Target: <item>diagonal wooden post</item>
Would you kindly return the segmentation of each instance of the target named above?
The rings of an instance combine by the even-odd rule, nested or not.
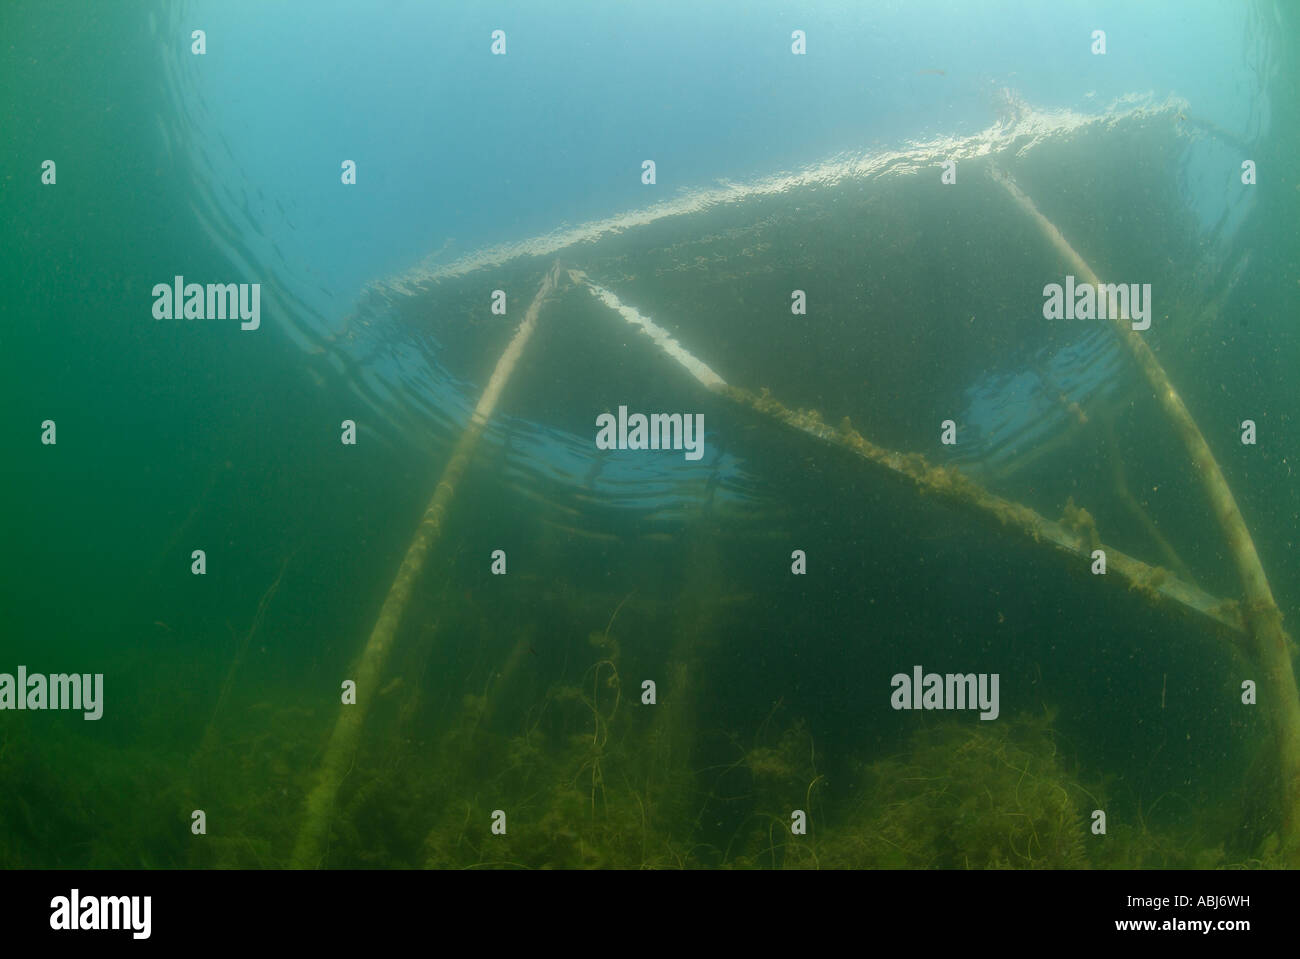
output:
[[[1274,728],[1282,781],[1282,843],[1285,859],[1291,866],[1300,866],[1300,697],[1292,664],[1289,639],[1283,629],[1282,618],[1249,531],[1220,468],[1200,430],[1145,339],[1131,328],[1131,319],[1125,309],[1112,318],[1121,340],[1142,372],[1182,442],[1196,470],[1228,546],[1244,595],[1244,613],[1249,635],[1249,650],[1262,671],[1258,700],[1264,704]],[[1077,276],[1096,288],[1102,286],[1098,276],[1009,175],[995,169],[994,175],[1021,209],[1032,219]]]
[[[541,307],[554,291],[560,276],[558,263],[549,270],[515,334],[501,356],[465,430],[454,449],[404,557],[354,672],[357,696],[355,705],[344,705],[326,747],[316,782],[308,796],[291,863],[292,868],[317,868],[323,858],[338,790],[352,764],[368,708],[376,693],[405,608],[431,547],[440,538],[448,508],[503,390],[535,328]]]

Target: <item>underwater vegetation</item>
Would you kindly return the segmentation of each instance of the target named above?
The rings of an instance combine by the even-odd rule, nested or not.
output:
[[[857,783],[841,790],[818,770],[818,752],[807,723],[796,719],[779,729],[771,716],[747,744],[728,736],[737,758],[727,764],[692,769],[686,729],[664,713],[650,723],[625,708],[616,652],[606,648],[577,685],[555,685],[531,710],[528,726],[514,735],[502,735],[485,724],[488,697],[466,695],[459,724],[444,736],[430,763],[427,746],[399,751],[371,769],[358,768],[335,821],[327,865],[543,869],[784,868],[882,868],[1009,869],[1278,866],[1275,841],[1249,857],[1230,858],[1222,844],[1204,848],[1188,837],[1213,834],[1180,822],[1155,826],[1138,815],[1113,817],[1103,837],[1090,833],[1092,809],[1121,807],[1101,782],[1085,784],[1058,749],[1051,716],[1021,717],[1002,723],[942,721],[917,730],[900,753],[854,763]],[[231,841],[214,865],[266,865],[273,841]],[[791,833],[791,810],[808,812],[807,835]],[[497,809],[507,815],[507,833],[494,836],[488,827]]]
[[[563,589],[540,595],[507,624],[484,618],[474,604],[449,603],[450,587],[421,596],[393,670],[379,689],[359,746],[341,782],[320,865],[327,868],[544,869],[900,869],[1275,868],[1283,866],[1268,776],[1275,775],[1266,749],[1250,783],[1209,800],[1197,792],[1144,795],[1061,737],[1053,709],[986,722],[971,715],[923,721],[873,745],[851,721],[846,728],[781,699],[758,713],[707,678],[726,674],[746,613],[716,601],[724,561],[706,545],[695,544],[683,588],[668,605],[638,593],[596,596]],[[78,725],[37,740],[21,726],[0,732],[0,781],[23,786],[0,791],[0,867],[277,868],[288,866],[332,710],[304,699],[289,674],[282,683],[233,684],[221,692],[220,711],[192,696],[186,709],[200,718],[166,752],[107,742],[88,748]],[[197,808],[207,815],[207,834],[192,835],[189,816]],[[641,682],[656,675],[659,700],[647,708]],[[1096,809],[1107,811],[1106,835],[1091,831]],[[143,713],[137,720],[150,729],[166,717]],[[458,636],[459,645],[436,643],[440,635]]]
[[[863,770],[867,800],[845,812],[838,827],[827,833],[822,858],[824,866],[865,865],[900,868],[1085,868],[1090,865],[1087,811],[1103,804],[1066,771],[1053,738],[1050,717],[1021,717],[1006,723],[939,723],[916,731],[905,754],[868,763]]]
[[[692,769],[691,736],[681,710],[637,713],[627,708],[614,638],[592,633],[594,659],[577,684],[556,684],[527,709],[524,727],[506,735],[491,722],[490,696],[465,695],[457,724],[436,742],[408,739],[366,749],[345,782],[324,865],[341,867],[588,869],[771,868],[1045,869],[1116,868],[1272,868],[1282,866],[1274,836],[1248,856],[1198,844],[1193,837],[1215,834],[1185,820],[1155,826],[1142,816],[1113,814],[1104,837],[1089,831],[1093,808],[1120,809],[1115,783],[1085,782],[1059,749],[1050,713],[995,723],[944,720],[920,727],[894,755],[848,762],[852,780],[842,788],[817,769],[822,760],[806,721],[779,724],[776,708],[751,737],[726,736],[735,759]],[[80,793],[57,781],[24,743],[8,739],[0,749],[0,774],[27,784],[0,797],[0,866],[280,868],[288,864],[314,744],[291,733],[300,717],[285,714],[251,739],[237,740],[206,758],[219,777],[205,791],[211,834],[189,841],[181,809],[194,800],[192,782],[157,794],[141,787],[148,777],[170,778],[143,756],[114,756]],[[807,835],[791,833],[793,809],[808,813]],[[497,810],[507,814],[505,835],[494,835],[489,827]],[[53,820],[32,808],[44,796],[42,808],[62,810]]]

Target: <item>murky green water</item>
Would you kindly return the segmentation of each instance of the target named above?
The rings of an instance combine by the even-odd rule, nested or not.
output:
[[[1257,81],[1231,130],[1218,103],[1110,79],[1132,99],[1084,98],[1102,80],[1061,69],[1071,96],[975,68],[881,67],[904,84],[869,102],[883,125],[930,101],[917,83],[950,83],[952,101],[988,109],[884,134],[867,122],[852,138],[828,118],[798,161],[746,148],[683,155],[675,176],[671,143],[712,143],[695,105],[761,95],[694,77],[679,129],[656,113],[626,169],[604,181],[572,114],[595,95],[554,58],[529,68],[524,51],[584,36],[525,22],[506,78],[400,72],[418,60],[391,10],[346,48],[347,19],[331,8],[292,49],[293,22],[242,7],[12,4],[5,9],[3,90],[3,484],[8,505],[0,673],[102,674],[102,719],[74,710],[0,710],[0,862],[9,867],[1120,868],[1289,864],[1272,703],[1243,704],[1243,681],[1277,689],[1242,636],[1239,581],[1198,475],[1147,383],[1104,321],[1044,321],[1043,289],[1070,269],[993,174],[1007,171],[1102,278],[1155,289],[1149,343],[1193,414],[1239,503],[1286,624],[1297,620],[1296,324],[1295,50],[1284,9],[1250,7],[1232,62]],[[343,702],[423,514],[542,278],[556,261],[610,292],[738,389],[770,392],[789,418],[710,389],[569,273],[545,303],[415,571],[374,680]],[[180,275],[195,283],[261,283],[261,329],[226,319],[154,320],[151,289]],[[702,452],[597,448],[597,417],[620,409],[704,417]],[[895,709],[893,678],[922,671],[998,677],[996,719],[972,710]],[[1075,554],[975,503],[958,476],[1065,529]],[[473,145],[483,115],[537,145],[500,169]],[[1092,571],[1092,539],[1158,567],[1134,579]],[[329,779],[322,843],[302,845],[310,791]],[[554,127],[509,93],[548,77]],[[313,69],[353,76],[352,101],[314,93]],[[341,767],[331,773],[331,736],[342,715],[361,716]],[[643,192],[639,162],[658,149],[664,187]],[[193,24],[208,25],[207,61],[189,52]],[[860,445],[924,457],[883,465]],[[357,190],[339,183],[339,162],[357,157]],[[1170,600],[1169,583],[1192,585],[1201,601]],[[482,24],[446,13],[445,30],[479,31]],[[957,185],[940,185],[943,159],[957,157]],[[1241,159],[1256,161],[1259,184],[1240,184]],[[373,50],[392,42],[391,77]],[[252,57],[281,43],[283,64]]]

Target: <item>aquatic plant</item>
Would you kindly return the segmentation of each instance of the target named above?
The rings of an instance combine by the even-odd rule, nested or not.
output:
[[[870,865],[959,868],[1083,868],[1089,865],[1084,845],[1088,834],[1081,801],[1087,792],[1063,769],[1047,716],[1032,718],[1021,717],[1006,723],[945,723],[918,731],[906,759],[881,760],[869,767],[871,806],[864,829],[847,837]]]

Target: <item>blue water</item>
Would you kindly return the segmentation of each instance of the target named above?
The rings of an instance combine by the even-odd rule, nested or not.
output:
[[[649,8],[592,3],[528,10],[512,5],[388,4],[360,16],[352,3],[321,2],[310,10],[239,3],[171,4],[155,15],[157,53],[168,63],[187,116],[164,116],[175,150],[206,155],[210,189],[228,217],[280,248],[305,296],[324,278],[337,307],[367,280],[402,269],[450,240],[457,253],[645,205],[639,162],[652,156],[660,167],[656,194],[800,167],[845,150],[983,128],[996,117],[995,93],[1004,86],[1042,107],[1088,108],[1134,92],[1177,93],[1194,105],[1195,118],[1247,141],[1268,133],[1270,110],[1259,72],[1270,69],[1274,27],[1267,4],[1243,18],[1235,4],[1201,4],[1190,18],[1183,3],[823,4],[797,11],[778,3],[728,4],[665,3]],[[200,61],[180,40],[192,26],[208,30],[210,52]],[[338,163],[346,157],[359,165],[357,190],[338,190]],[[1092,56],[1089,37],[1094,28],[1108,31],[1107,56]],[[805,30],[810,54],[790,55],[790,32]],[[488,55],[494,29],[506,30],[507,56]]]

